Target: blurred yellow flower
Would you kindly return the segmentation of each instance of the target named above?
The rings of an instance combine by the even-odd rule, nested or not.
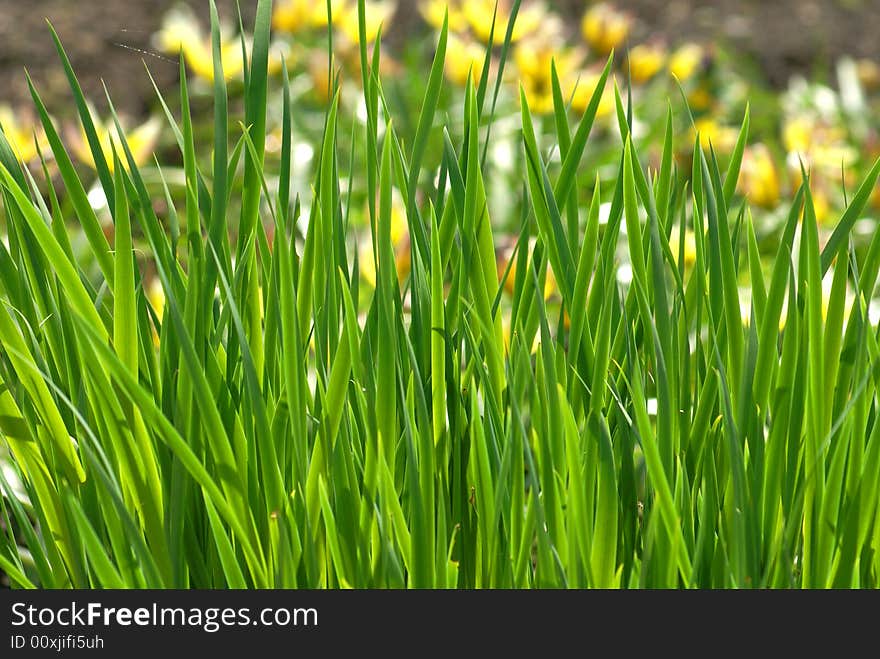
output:
[[[10,106],[3,104],[0,108],[0,124],[8,142],[16,155],[22,162],[27,163],[34,159],[38,156],[37,143],[46,156],[45,150],[48,145],[44,131],[41,124],[35,121],[33,115],[29,113],[14,112]]]
[[[685,229],[683,253],[683,262],[685,269],[691,268],[694,264],[696,260],[696,247],[695,236],[692,230]],[[680,254],[680,233],[677,227],[672,232],[669,238],[669,248],[677,265]]]
[[[448,27],[450,34],[464,32],[468,27],[468,21],[464,11],[464,6],[466,3],[461,0],[429,0],[422,0],[419,4],[419,10],[426,22],[437,30],[441,29],[445,15],[448,9]]]
[[[394,189],[392,199],[391,228],[391,241],[394,248],[395,267],[398,277],[398,281],[402,283],[409,274],[411,266],[410,239],[403,200],[398,191]],[[376,266],[371,243],[367,242],[359,251],[359,265],[362,278],[369,284],[375,287],[376,283]]]
[[[474,34],[484,43],[488,43],[492,25],[493,18],[495,14],[496,0],[469,0],[463,3],[463,13]],[[548,11],[545,5],[539,2],[532,2],[521,5],[514,24],[511,41],[515,42],[535,32],[548,17]],[[513,4],[511,0],[497,0],[497,14],[494,27],[493,42],[496,46],[503,43],[506,33]]]
[[[502,282],[505,291],[510,295],[514,294],[515,284],[516,261],[510,262],[510,260],[513,255],[513,245],[507,244],[496,247],[496,266],[499,282]],[[506,279],[502,279],[508,267],[509,263],[510,268]]]
[[[175,55],[182,52],[189,68],[199,77],[209,82],[214,79],[212,48],[210,36],[204,33],[190,11],[181,9],[173,9],[167,13],[161,28],[155,36],[155,43],[161,51]],[[225,79],[229,80],[242,75],[244,63],[239,38],[223,36],[221,46],[221,60]]]
[[[729,153],[732,149],[736,141],[738,134],[737,130],[729,126],[725,126],[719,123],[716,119],[709,117],[704,117],[696,120],[691,132],[691,143],[695,142],[697,134],[699,134],[701,147],[708,149],[710,144],[717,153]]]
[[[857,156],[855,150],[848,145],[845,129],[828,122],[805,115],[797,115],[785,121],[783,127],[783,142],[788,152],[799,154],[807,166],[818,167],[831,172],[835,175],[839,174],[842,165],[847,166],[853,164]]]
[[[396,188],[392,198],[390,236],[393,245],[398,246],[408,239],[409,233],[405,210],[405,205]]]
[[[572,89],[571,105],[574,110],[581,113],[585,111],[600,80],[602,71],[598,68],[591,68],[580,73]],[[595,117],[600,118],[608,116],[614,111],[615,103],[612,82],[607,81],[598,105]]]
[[[819,118],[806,114],[798,114],[785,119],[782,131],[783,143],[788,152],[786,162],[792,186],[796,188],[802,181],[801,166],[810,173],[811,188],[817,220],[821,224],[830,219],[832,207],[835,202],[831,192],[840,184],[841,173],[858,161],[858,151],[848,143],[844,129]]]
[[[871,206],[876,209],[880,209],[880,186],[875,186],[869,201]]]
[[[514,253],[514,244],[508,244],[496,250],[496,267],[499,280],[500,281],[509,265],[509,270],[507,278],[503,283],[504,289],[510,295],[514,295],[516,276],[516,259],[511,264],[510,260]],[[552,269],[548,267],[543,292],[545,301],[550,299],[553,294],[558,292],[558,286],[554,275]]]
[[[323,103],[328,103],[331,99],[331,84],[326,56],[317,51],[311,51],[308,63],[308,73],[312,83],[311,88],[318,100]]]
[[[572,49],[555,49],[553,42],[528,39],[517,45],[514,54],[514,59],[519,77],[531,111],[537,114],[545,114],[553,111],[552,78],[552,63],[555,63],[561,87],[565,90],[570,80],[576,76],[580,59],[579,54]]]
[[[161,120],[156,115],[134,128],[128,131],[123,124],[126,141],[137,166],[144,164],[152,155],[161,131]],[[113,145],[115,143],[117,154],[127,170],[127,160],[121,145],[121,139],[114,122],[101,120],[92,112],[95,129],[106,161],[111,172],[114,168]],[[72,150],[75,156],[83,163],[94,169],[95,162],[83,128],[78,140],[72,140]]]
[[[501,317],[502,333],[505,355],[509,354],[512,340],[518,336],[522,341],[522,334],[512,331],[510,321],[511,317],[510,314],[499,314]],[[529,351],[532,355],[536,354],[537,350],[541,343],[541,333],[537,332],[533,338],[531,346],[529,346]],[[566,320],[566,329],[568,329],[568,320]],[[564,318],[568,319],[567,311]]]
[[[147,297],[159,320],[162,321],[165,303],[164,289],[158,277],[154,277],[150,282],[147,291]]]
[[[704,80],[688,94],[688,103],[691,109],[698,112],[706,111],[711,109],[715,99],[708,85]]]
[[[823,225],[831,219],[831,206],[827,192],[821,188],[811,189],[815,214],[818,225]]]
[[[269,75],[275,75],[281,72],[282,68],[285,64],[288,68],[296,61],[296,57],[289,44],[283,41],[273,41],[270,45],[267,71]]]
[[[408,234],[404,245],[396,251],[395,258],[395,266],[397,273],[399,282],[403,283],[410,273],[411,267],[411,248]]]
[[[558,293],[558,286],[552,268],[548,267],[546,275],[543,294],[545,301],[550,299],[553,295]]]
[[[789,152],[793,152],[805,153],[809,150],[811,142],[811,133],[814,126],[812,121],[804,116],[797,116],[785,122],[783,129],[783,142],[786,148]]]
[[[362,279],[371,286],[375,288],[376,282],[376,266],[372,249],[369,245],[362,245],[359,250],[359,267]]]
[[[628,61],[629,69],[631,77],[634,83],[645,83],[655,76],[663,67],[667,56],[667,51],[665,46],[660,41],[647,44],[641,44],[636,46],[629,52]]]
[[[582,67],[587,54],[583,48],[564,45],[564,26],[557,17],[550,17],[534,34],[518,43],[514,49],[514,65],[531,111],[537,114],[546,114],[553,111],[552,66],[555,65],[564,103],[571,104],[572,109],[582,112],[586,107],[600,77],[600,70],[586,70]],[[613,107],[613,98],[603,96],[597,113],[601,116]]]
[[[669,69],[670,73],[683,83],[699,72],[704,59],[705,54],[703,48],[696,44],[691,43],[680,46],[669,58]]]
[[[164,309],[166,300],[163,287],[159,278],[154,276],[150,280],[145,289],[146,297],[148,302],[152,307],[160,324],[164,316]],[[155,348],[159,348],[160,344],[160,338],[157,330],[154,326],[152,329],[152,340]]]
[[[274,7],[272,18],[272,25],[275,30],[290,33],[297,33],[301,31],[325,27],[328,23],[326,0],[280,0]],[[331,9],[333,21],[336,22],[346,0],[331,0]]]
[[[463,36],[450,32],[448,35],[445,65],[444,70],[447,77],[450,81],[459,86],[465,86],[470,71],[474,83],[480,78],[485,60],[485,48],[469,37]]]
[[[880,136],[875,131],[871,131],[866,141],[867,146],[863,147],[867,155],[867,162],[875,161],[880,155]],[[869,202],[873,208],[880,209],[880,185],[875,185],[869,200]]]
[[[601,2],[589,8],[584,14],[581,25],[583,35],[588,44],[600,55],[606,55],[619,46],[626,40],[633,22],[629,15],[619,10],[610,3]]]
[[[368,44],[376,41],[380,28],[386,31],[389,21],[397,10],[397,0],[366,0],[365,5],[365,31]],[[359,43],[359,20],[357,2],[342,7],[338,21],[334,21],[345,36],[354,44]]]
[[[769,149],[765,144],[759,143],[748,147],[744,151],[740,175],[737,185],[738,191],[747,197],[750,203],[769,209],[773,208],[778,204],[780,196],[780,185],[778,173]]]
[[[823,172],[821,167],[817,168],[811,167],[811,162],[808,154],[791,151],[788,155],[786,163],[793,192],[801,185],[803,179],[801,167],[803,166],[808,172],[810,177],[810,189],[817,223],[821,225],[826,223],[831,217],[831,198],[828,190],[829,176],[835,177],[835,172]],[[837,170],[837,176],[840,171],[840,164],[838,161]]]

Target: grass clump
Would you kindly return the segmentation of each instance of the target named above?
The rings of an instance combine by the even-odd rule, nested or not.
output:
[[[868,172],[826,244],[820,246],[808,172],[790,209],[766,281],[748,203],[735,192],[749,127],[748,114],[726,167],[698,137],[684,175],[674,160],[671,111],[657,169],[646,171],[631,135],[632,114],[614,86],[621,143],[615,176],[603,182],[582,163],[612,61],[573,126],[557,77],[553,74],[554,144],[540,144],[525,93],[521,99],[521,210],[513,255],[500,273],[495,260],[497,222],[487,199],[484,166],[499,85],[487,73],[467,85],[460,131],[438,125],[447,31],[443,27],[419,116],[396,122],[379,77],[380,50],[368,52],[362,0],[359,23],[365,116],[356,144],[337,138],[343,117],[337,94],[328,110],[310,197],[291,195],[293,108],[284,78],[280,185],[269,187],[265,165],[270,0],[259,0],[253,46],[245,50],[244,116],[232,149],[218,16],[212,5],[214,142],[210,168],[198,163],[183,63],[179,115],[167,112],[183,163],[182,199],[161,215],[126,141],[115,142],[108,161],[71,66],[57,41],[114,226],[108,239],[34,86],[31,91],[75,217],[63,218],[51,180],[48,206],[4,139],[0,140],[0,180],[10,243],[0,252],[0,434],[11,455],[2,477],[0,565],[16,587],[875,587],[880,585],[878,331],[868,312],[880,268],[880,233],[858,254],[849,239],[880,174],[880,162]],[[344,180],[353,175],[366,178],[372,287],[363,282]],[[395,194],[403,200],[411,244],[409,270],[401,275],[392,235]],[[147,294],[134,239],[145,240],[165,298],[161,308]],[[87,255],[73,250],[68,223],[85,236]],[[549,280],[556,283],[560,304],[544,299]],[[514,22],[499,39],[506,53]]]

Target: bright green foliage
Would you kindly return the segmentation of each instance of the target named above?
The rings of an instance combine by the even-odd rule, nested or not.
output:
[[[73,71],[57,42],[113,214],[112,245],[103,232],[35,88],[32,93],[90,256],[77,256],[4,139],[0,140],[0,183],[10,242],[0,249],[0,434],[25,497],[0,473],[0,566],[19,587],[880,587],[880,451],[878,338],[867,312],[877,279],[880,236],[861,256],[847,239],[880,173],[880,163],[870,172],[821,252],[808,176],[794,201],[766,282],[747,201],[735,194],[749,118],[726,168],[697,141],[688,183],[675,172],[670,112],[658,172],[647,172],[630,132],[632,116],[616,93],[622,139],[616,177],[602,180],[582,162],[611,61],[585,113],[572,124],[554,72],[555,144],[540,144],[525,94],[521,94],[523,215],[512,263],[500,278],[494,255],[498,220],[493,218],[485,177],[488,75],[467,89],[461,129],[439,126],[445,27],[420,114],[400,123],[390,116],[378,73],[379,51],[360,50],[366,117],[356,145],[342,143],[337,128],[346,118],[337,94],[328,111],[310,200],[291,200],[293,110],[284,78],[281,185],[270,193],[264,176],[270,0],[260,0],[245,84],[241,138],[231,151],[226,140],[230,109],[219,54],[218,16],[213,6],[215,135],[211,170],[197,164],[185,75],[181,80],[181,118],[168,113],[184,166],[183,244],[170,239],[126,143],[116,144],[112,164],[104,158]],[[375,286],[365,292],[350,240],[347,200],[338,182],[348,171],[366,173]],[[412,242],[410,270],[400,279],[391,237],[394,189],[400,193]],[[145,237],[166,299],[161,317],[146,294],[132,234]],[[442,131],[441,186],[427,156]],[[546,304],[542,292],[552,271],[562,305]],[[236,245],[230,244],[230,208],[240,208]],[[685,255],[686,233],[694,234],[693,263]],[[418,127],[412,137],[397,133],[398,124]],[[231,183],[241,161],[244,173],[240,189]]]

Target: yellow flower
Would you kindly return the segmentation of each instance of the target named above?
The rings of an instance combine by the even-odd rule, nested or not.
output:
[[[691,268],[694,264],[696,260],[696,245],[694,232],[689,229],[685,229],[684,242],[684,251],[683,258],[685,270]],[[671,232],[669,243],[670,250],[677,265],[680,253],[680,237],[678,229]]]
[[[514,241],[510,241],[496,248],[496,268],[499,282],[509,268],[508,276],[503,285],[505,290],[508,294],[513,295],[515,286],[516,276],[516,268],[517,262],[514,256],[514,250],[515,246]],[[558,292],[558,286],[552,268],[548,268],[546,275],[543,292],[545,301],[550,299],[553,294]],[[511,256],[515,259],[511,263]]]
[[[181,51],[189,68],[199,77],[209,82],[213,82],[213,60],[210,36],[203,32],[190,11],[175,9],[167,14],[160,30],[155,37],[156,46],[164,52],[175,55]],[[242,75],[244,64],[239,38],[225,37],[221,41],[221,60],[225,79],[229,80]]]
[[[270,45],[267,70],[269,75],[275,75],[280,73],[285,64],[289,69],[296,60],[296,56],[291,48],[289,43],[282,41],[273,41]]]
[[[765,144],[759,143],[745,149],[742,162],[740,176],[737,186],[740,193],[746,196],[751,203],[767,209],[773,208],[778,204],[780,195],[780,184],[777,172],[771,153]]]
[[[827,192],[822,187],[811,191],[817,224],[823,225],[831,219],[831,206]]]
[[[399,282],[403,282],[409,274],[411,266],[410,240],[405,211],[405,206],[399,192],[395,189],[392,197],[391,230],[391,241],[394,248],[395,268],[397,272]],[[359,249],[359,262],[361,275],[366,282],[375,287],[376,283],[376,264],[374,260],[372,245],[368,242]]]
[[[450,36],[453,32],[458,33],[464,32],[468,27],[468,21],[464,11],[464,7],[465,3],[460,0],[422,0],[419,4],[419,8],[420,12],[427,23],[436,29],[441,29],[445,15],[448,9],[448,25]]]
[[[393,245],[398,246],[408,239],[409,234],[405,211],[405,205],[397,190],[395,188],[392,198],[390,236]]]
[[[572,96],[571,105],[574,110],[581,113],[585,111],[601,77],[601,69],[589,69],[580,73],[572,90]],[[615,103],[612,82],[607,81],[598,105],[596,117],[600,118],[608,116],[614,111]]]
[[[685,44],[678,48],[669,58],[669,69],[670,73],[683,83],[699,72],[704,59],[705,54],[703,48],[696,44]]]
[[[554,61],[565,103],[569,102],[580,74],[584,53],[576,48],[561,47],[563,29],[560,21],[548,20],[541,26],[541,30],[517,44],[514,50],[514,63],[531,111],[537,114],[545,114],[553,111],[552,68]]]
[[[0,125],[12,150],[22,162],[27,163],[38,156],[37,143],[39,143],[40,150],[44,151],[48,145],[44,131],[41,125],[35,121],[30,113],[16,113],[7,105],[0,105]]]
[[[459,86],[465,86],[470,71],[474,83],[480,78],[485,60],[485,49],[470,38],[460,36],[451,32],[448,35],[446,57],[444,71],[450,81]]]
[[[609,3],[601,2],[589,8],[583,16],[581,27],[584,38],[597,53],[605,55],[625,41],[631,28],[632,20],[629,15],[620,11]]]
[[[829,181],[828,177],[824,175],[821,167],[816,168],[812,167],[809,155],[792,151],[788,153],[787,162],[789,177],[793,190],[798,188],[803,180],[801,165],[806,169],[810,177],[810,190],[817,223],[823,225],[832,217],[831,212],[832,208],[831,199],[828,189]],[[836,174],[832,172],[827,172],[835,181]],[[837,168],[838,175],[840,170],[840,161],[838,161]]]
[[[709,117],[705,117],[696,120],[694,128],[692,129],[691,144],[695,141],[697,132],[700,137],[700,143],[703,148],[708,149],[710,144],[717,153],[729,153],[732,149],[736,141],[738,135],[737,130],[731,127],[719,124],[715,119]]]
[[[839,186],[841,170],[845,170],[858,160],[858,152],[848,143],[843,129],[808,114],[799,114],[787,119],[783,126],[783,142],[788,152],[786,160],[792,186],[799,186],[802,180],[801,166],[810,172],[810,182],[817,220],[820,224],[831,219],[832,206],[836,203],[837,197],[831,193]]]
[[[407,238],[404,245],[395,252],[395,268],[397,272],[399,282],[403,283],[408,275],[409,276],[411,268],[411,248],[409,238],[407,233]]]
[[[501,314],[502,318],[502,330],[503,342],[505,351],[505,355],[508,354],[510,347],[511,333],[510,318],[510,314]]]
[[[137,165],[142,165],[150,158],[156,145],[161,129],[161,120],[154,116],[132,130],[127,130],[123,127],[127,144]],[[127,170],[127,160],[121,145],[121,139],[113,121],[102,121],[92,112],[95,129],[106,161],[111,172],[114,168],[113,149],[111,145],[115,144],[118,156]],[[96,165],[83,128],[79,139],[72,142],[72,149],[76,157],[85,164],[94,169]]]
[[[711,91],[705,81],[700,84],[688,94],[688,103],[691,109],[698,112],[710,110],[715,99]]]
[[[158,277],[154,277],[150,282],[147,289],[147,298],[154,310],[158,319],[161,321],[164,313],[165,299],[164,289]]]
[[[154,275],[146,285],[145,290],[147,301],[152,307],[156,315],[157,320],[161,324],[163,318],[166,299],[160,279]],[[152,340],[155,348],[159,348],[160,344],[160,337],[156,327],[151,327]]]
[[[845,166],[852,164],[858,154],[848,145],[844,130],[827,122],[804,115],[799,115],[787,120],[783,127],[783,142],[788,152],[798,154],[808,167],[819,168],[836,176],[840,173],[841,163]]]
[[[516,261],[510,262],[511,257],[513,254],[513,245],[504,245],[500,247],[496,247],[496,268],[499,281],[501,281],[509,267],[507,278],[503,280],[503,286],[506,292],[511,295],[514,293],[515,285]]]
[[[365,28],[366,38],[369,43],[375,42],[380,29],[386,30],[389,21],[397,10],[397,0],[366,0],[365,5]],[[359,43],[359,21],[357,3],[344,6],[340,13],[337,25],[342,32],[354,44]]]
[[[562,52],[557,52],[548,44],[536,44],[529,42],[524,42],[516,47],[514,54],[514,59],[522,86],[526,96],[531,112],[538,114],[545,114],[553,111],[552,80],[551,65],[555,58],[557,70],[561,84],[562,79],[567,79],[572,65],[572,57],[570,53]]]
[[[629,69],[632,80],[636,83],[645,83],[656,75],[663,67],[667,54],[665,46],[658,42],[648,44],[642,44],[635,47],[630,51],[628,59]]]
[[[811,135],[814,125],[806,116],[797,116],[786,122],[783,127],[783,142],[787,150],[791,152],[805,153],[809,150],[811,142]]]
[[[272,18],[272,25],[275,30],[290,33],[297,33],[304,30],[317,29],[327,26],[328,20],[326,5],[326,0],[282,0],[274,6]],[[335,23],[345,4],[345,0],[331,0],[331,12]]]
[[[311,51],[308,65],[308,73],[311,79],[312,83],[311,87],[317,99],[323,103],[328,103],[331,99],[331,84],[326,56],[316,51]]]
[[[549,300],[551,296],[558,292],[558,286],[552,268],[548,267],[545,280],[544,289],[544,299]]]
[[[496,4],[496,0],[470,0],[463,3],[463,12],[474,34],[484,43],[488,43]],[[515,42],[535,32],[547,18],[548,12],[546,6],[542,3],[534,2],[521,6],[514,24],[511,41]],[[502,43],[507,31],[512,4],[511,0],[498,0],[493,37],[493,43],[497,45]]]
[[[867,163],[876,160],[880,154],[880,137],[873,130],[869,135],[866,141],[866,145],[862,147],[867,156]],[[873,208],[880,210],[880,185],[875,185],[870,198],[869,202]]]

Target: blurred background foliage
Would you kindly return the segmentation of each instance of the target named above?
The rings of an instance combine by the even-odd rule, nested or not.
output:
[[[658,165],[667,108],[671,104],[675,120],[679,170],[687,172],[696,134],[723,159],[733,146],[747,103],[751,111],[750,143],[745,152],[739,191],[750,199],[761,252],[773,255],[787,202],[801,181],[801,162],[810,170],[819,223],[829,232],[861,174],[880,153],[880,40],[880,2],[864,0],[802,1],[617,0],[610,2],[524,0],[520,9],[504,71],[486,166],[500,269],[505,268],[509,247],[502,236],[514,233],[522,211],[522,176],[517,85],[522,85],[538,124],[538,135],[553,136],[551,69],[554,65],[573,117],[583,111],[609,53],[615,51],[614,79],[625,99],[631,93],[635,119],[633,134],[649,167]],[[190,74],[198,145],[207,163],[211,147],[211,62],[206,2],[95,0],[89,2],[0,0],[0,123],[25,162],[40,172],[40,153],[50,156],[32,110],[23,67],[27,68],[88,179],[92,165],[44,19],[48,18],[59,32],[94,110],[108,153],[112,132],[107,126],[105,83],[123,116],[127,139],[156,193],[157,212],[167,217],[163,180],[173,201],[181,196],[182,162],[149,76],[172,108],[177,107],[177,53],[182,52]],[[277,175],[281,128],[280,71],[286,65],[295,102],[293,191],[307,201],[314,160],[335,75],[341,88],[342,143],[359,149],[357,123],[366,120],[358,62],[356,1],[330,0],[331,20],[324,0],[275,0],[270,68],[276,78],[270,92],[266,173]],[[382,30],[383,86],[405,140],[416,130],[405,119],[417,117],[424,83],[447,2],[443,0],[367,0],[367,36],[373,42]],[[494,0],[450,0],[444,119],[455,130],[468,76],[496,78],[503,54],[496,44],[485,57],[493,27]],[[610,84],[584,162],[583,181],[614,177],[620,141]],[[218,2],[225,24],[223,63],[233,105],[229,129],[231,140],[241,135],[234,104],[240,90],[243,57],[234,2]],[[365,228],[366,182],[355,174],[341,186],[350,192],[351,224]],[[398,273],[404,279],[410,263],[403,202],[397,198]],[[875,189],[869,214],[856,228],[856,244],[875,232],[880,195]],[[499,0],[493,43],[501,44],[513,2]],[[443,136],[436,130],[428,150],[428,165],[439,166]],[[98,186],[90,197],[112,235],[112,223]],[[242,25],[250,25],[256,2],[241,1]],[[365,268],[363,277],[369,285],[375,275]],[[332,43],[333,64],[328,63],[328,43]],[[581,203],[590,202],[585,185]],[[45,170],[55,177],[51,160]]]

